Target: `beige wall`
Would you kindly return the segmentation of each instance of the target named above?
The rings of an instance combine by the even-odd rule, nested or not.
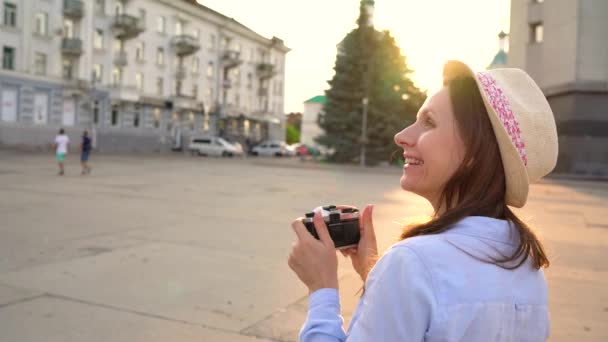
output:
[[[577,81],[593,81],[608,82],[608,1],[604,0],[580,0],[580,23],[578,63],[578,68]]]
[[[315,145],[314,138],[322,134],[322,130],[317,123],[317,118],[323,107],[323,104],[319,103],[305,103],[302,117],[301,136],[300,142]]]

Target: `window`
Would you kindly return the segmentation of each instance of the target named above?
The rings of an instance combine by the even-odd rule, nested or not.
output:
[[[157,56],[156,61],[157,65],[161,66],[164,65],[164,48],[160,47],[157,50]]]
[[[544,33],[543,24],[544,23],[540,22],[539,23],[535,23],[530,25],[530,42],[533,43],[539,43],[543,42],[544,38]]]
[[[139,15],[140,23],[145,26],[146,18],[146,10],[140,8],[139,11]]]
[[[74,22],[70,19],[64,19],[63,30],[63,37],[66,38],[74,38]]]
[[[121,69],[117,67],[115,67],[112,72],[112,84],[115,85],[115,86],[120,84],[122,76],[121,73],[122,75]]]
[[[102,82],[102,76],[103,66],[100,64],[94,64],[93,67],[93,81],[96,82]]]
[[[208,131],[209,129],[209,117],[207,113],[204,114],[202,130],[204,131]]]
[[[192,71],[194,73],[198,73],[199,71],[199,58],[195,57],[193,58]]]
[[[192,95],[196,100],[198,96],[198,85],[194,84],[192,87]]]
[[[122,41],[118,39],[114,39],[113,48],[114,52],[119,52],[123,50],[123,45]]]
[[[35,32],[40,35],[47,35],[48,29],[47,22],[48,24],[48,14],[45,12],[38,12],[35,17]]]
[[[103,49],[104,42],[103,41],[103,30],[101,29],[95,29],[94,33],[93,44],[95,49]]]
[[[94,124],[98,124],[99,122],[99,101],[94,101],[93,104],[93,122]]]
[[[195,39],[198,40],[200,36],[200,30],[198,29],[194,29],[193,32],[193,34],[192,34]]]
[[[212,79],[214,71],[214,66],[213,61],[210,61],[207,67],[207,77]]]
[[[160,126],[161,113],[161,109],[160,108],[156,108],[154,109],[153,118],[153,122],[154,128],[159,128]]]
[[[17,12],[16,5],[12,3],[5,2],[4,5],[4,25],[14,27],[16,27],[17,21]]]
[[[156,93],[159,95],[163,95],[163,79],[162,77],[158,77],[156,81]]]
[[[164,34],[165,32],[165,17],[161,16],[159,16],[157,20],[157,31]]]
[[[115,5],[115,14],[118,15],[123,14],[124,12],[124,8],[122,3],[118,1]]]
[[[175,35],[181,35],[183,32],[183,24],[182,22],[178,20],[175,25]]]
[[[143,41],[139,41],[136,48],[136,61],[143,62],[144,60],[145,48],[145,44]]]
[[[3,51],[3,56],[2,65],[3,69],[12,70],[16,69],[15,68],[15,48],[11,47],[4,46]]]
[[[253,76],[251,72],[247,74],[247,88],[251,89],[252,88],[252,84]]]
[[[211,34],[210,37],[210,49],[214,50],[216,47],[216,38],[214,34]]]
[[[135,127],[139,127],[140,119],[140,113],[138,112],[137,111],[134,115],[133,122],[133,126]]]
[[[39,75],[46,75],[47,55],[43,53],[35,53],[35,61],[34,65],[35,73]]]
[[[175,85],[175,91],[176,91],[175,95],[180,96],[182,95],[182,88],[183,82],[180,80],[176,80]]]
[[[194,114],[191,110],[188,114],[189,128],[192,130],[194,130],[195,126],[194,127],[195,118]]]
[[[118,121],[119,115],[118,109],[115,105],[113,108],[112,106],[111,124],[112,126],[116,126],[118,125]]]
[[[66,79],[72,79],[73,75],[72,69],[73,71],[73,65],[71,60],[69,59],[64,59],[62,63],[62,76]]]
[[[143,84],[144,78],[143,73],[139,72],[135,74],[135,80],[137,89],[141,91],[143,90]]]
[[[105,14],[105,0],[95,0],[95,12],[102,15]]]

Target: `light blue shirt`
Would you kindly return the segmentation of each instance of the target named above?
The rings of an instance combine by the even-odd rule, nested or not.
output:
[[[479,216],[465,218],[447,231],[440,234],[415,237],[398,242],[386,252],[371,271],[366,282],[366,289],[358,304],[347,333],[343,332],[338,291],[334,289],[320,289],[310,295],[308,317],[300,333],[300,342],[314,341],[431,341],[504,342],[545,341],[549,334],[549,318],[547,304],[547,287],[543,272],[532,267],[530,258],[516,270],[508,270],[482,260],[500,259],[502,254],[510,256],[518,244],[518,232],[505,221]]]

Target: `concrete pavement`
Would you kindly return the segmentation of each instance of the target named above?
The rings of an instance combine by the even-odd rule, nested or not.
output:
[[[117,156],[92,156],[93,174],[80,177],[76,155],[68,156],[67,176],[58,178],[52,155],[24,155],[0,150],[0,234],[0,341],[294,341],[306,314],[306,290],[285,264],[293,237],[289,222],[318,204],[342,203],[360,206],[375,202],[375,219],[381,250],[394,242],[402,224],[413,217],[427,214],[431,209],[425,201],[398,189],[399,170],[383,168],[363,169],[304,163],[295,160],[202,158],[179,155]],[[608,183],[561,181],[547,181],[532,187],[529,205],[519,212],[544,237],[553,264],[546,272],[550,288],[552,341],[608,341],[608,231]],[[346,259],[340,258],[341,296],[347,323],[357,302],[361,285]]]

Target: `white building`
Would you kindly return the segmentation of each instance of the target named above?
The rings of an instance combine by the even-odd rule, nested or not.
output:
[[[0,71],[0,143],[8,145],[45,145],[61,126],[71,135],[78,136],[83,129],[94,129],[97,134],[97,145],[102,150],[160,150],[182,146],[188,137],[201,134],[220,134],[230,139],[259,141],[266,139],[283,139],[285,55],[289,50],[279,38],[267,39],[229,17],[189,0],[3,0],[0,10],[0,39],[2,47],[2,67]]]
[[[313,140],[322,134],[322,131],[317,122],[318,117],[321,112],[326,101],[326,97],[324,95],[320,95],[311,98],[304,102],[304,110],[302,114],[300,140],[300,142],[311,146],[317,146],[318,144]]]
[[[521,68],[525,70],[536,80],[546,96],[554,112],[558,130],[560,150],[556,171],[608,176],[608,83],[608,0],[511,0],[511,20],[509,38],[508,66]]]

